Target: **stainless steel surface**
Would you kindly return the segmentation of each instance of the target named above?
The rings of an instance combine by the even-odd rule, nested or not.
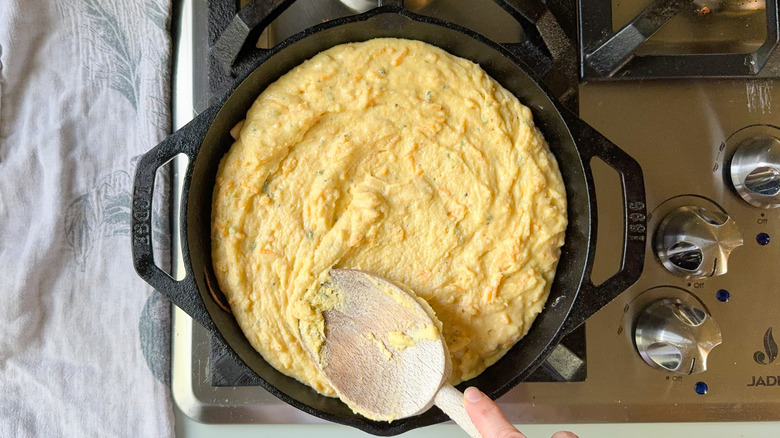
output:
[[[638,160],[644,169],[651,232],[655,230],[666,213],[682,205],[695,205],[724,211],[738,224],[745,244],[732,252],[728,274],[700,280],[686,280],[667,271],[649,246],[643,275],[637,283],[588,321],[588,383],[599,382],[603,384],[598,400],[611,400],[616,412],[603,414],[608,418],[621,418],[625,421],[717,421],[777,419],[780,414],[780,401],[776,386],[766,386],[766,375],[777,374],[777,360],[765,365],[754,360],[753,354],[764,350],[764,336],[768,329],[780,325],[780,294],[776,293],[780,278],[778,266],[780,247],[774,242],[762,247],[756,239],[762,232],[773,236],[780,231],[780,211],[755,208],[744,202],[730,187],[724,175],[724,166],[734,150],[725,141],[735,132],[746,126],[769,123],[778,117],[774,107],[780,100],[780,89],[775,81],[714,80],[710,81],[649,81],[619,84],[586,84],[581,87],[581,117]],[[708,371],[694,376],[678,376],[648,367],[637,353],[630,337],[638,314],[651,301],[671,294],[697,300],[717,322],[724,342],[709,355]],[[620,227],[618,219],[600,218],[599,231]],[[693,389],[698,380],[710,386],[707,394],[699,395]],[[603,187],[599,199],[620,195],[616,189]],[[720,290],[728,292],[731,298],[724,302],[718,298]],[[765,92],[766,99],[757,104],[757,96]]]
[[[780,206],[780,129],[764,125],[751,127],[751,132],[756,131],[754,135],[739,142],[731,160],[730,169],[731,181],[738,194],[747,202],[755,207],[772,208]]]
[[[762,10],[766,8],[765,0],[694,0],[694,4],[696,5],[696,12],[703,15],[714,13],[733,14],[739,14],[750,13],[758,10]]]
[[[780,420],[780,400],[777,377],[780,363],[766,338],[769,328],[780,328],[780,268],[780,244],[759,245],[755,237],[760,233],[780,234],[780,209],[758,209],[743,201],[732,189],[724,171],[737,146],[726,141],[743,127],[759,124],[777,125],[780,89],[776,81],[710,81],[640,81],[621,83],[584,84],[580,88],[581,116],[640,162],[645,174],[651,230],[655,230],[665,214],[682,205],[696,205],[725,212],[736,222],[746,241],[731,254],[728,274],[700,280],[686,280],[667,271],[648,245],[645,269],[640,281],[586,322],[587,378],[584,382],[552,383],[522,383],[498,401],[510,420],[516,423],[644,423],[620,431],[653,430],[646,422],[699,422]],[[297,430],[351,434],[341,428],[327,429],[322,421],[290,407],[258,387],[218,387],[210,385],[208,334],[178,309],[174,320],[172,389],[177,406],[187,415],[205,423],[317,424],[316,430],[298,426],[272,430],[271,434]],[[711,314],[721,328],[723,343],[709,355],[708,370],[692,377],[652,368],[645,363],[634,346],[633,329],[639,314],[649,303],[667,297],[684,299]],[[593,160],[600,217],[594,282],[615,272],[621,252],[619,206],[621,195],[615,172],[598,160]],[[472,22],[481,22],[487,36],[504,42],[518,37],[519,31],[505,28],[508,18],[501,22],[484,19],[481,10],[498,14],[492,1],[440,1],[426,8],[432,15],[437,7],[453,16],[467,15]],[[202,81],[203,70],[194,68],[189,110],[202,111],[207,88]],[[413,436],[438,436],[452,426],[437,426],[409,433]],[[735,430],[729,424],[709,430],[728,430],[750,436],[750,430],[767,431],[744,423]],[[205,0],[187,0],[196,22],[205,9]],[[701,425],[673,425],[670,430],[701,432]],[[203,55],[195,55],[181,62],[203,68]],[[205,41],[205,28],[191,31],[190,39]],[[696,382],[705,382],[710,390],[702,396],[693,389]],[[724,303],[717,298],[720,290],[731,293]],[[314,0],[306,0],[297,7],[302,11]],[[175,100],[186,99],[185,93],[175,93]]]
[[[378,0],[338,0],[353,11],[358,12],[365,12],[378,6]],[[406,0],[403,6],[412,11],[418,11],[436,0]]]
[[[728,256],[733,250],[743,244],[742,236],[737,225],[726,213],[697,206],[682,206],[668,213],[658,226],[654,240],[655,251],[662,264],[671,272],[687,279],[700,279],[725,274],[728,270]]]
[[[707,371],[706,361],[711,350],[722,342],[721,332],[717,324],[707,312],[695,303],[687,302],[679,298],[663,298],[653,302],[640,312],[634,332],[635,344],[640,355],[650,366],[684,375],[695,374]]]
[[[637,55],[685,54],[710,53],[754,53],[767,38],[766,14],[764,9],[758,9],[737,13],[701,13],[699,8],[692,7],[680,13],[672,19],[637,50]],[[612,18],[614,29],[620,29],[654,0],[612,0]],[[702,4],[709,4],[712,0],[702,0]],[[735,0],[717,0],[716,1],[732,2]]]
[[[339,1],[352,10],[356,12],[365,12],[370,9],[376,7],[378,2],[375,0],[341,0]]]

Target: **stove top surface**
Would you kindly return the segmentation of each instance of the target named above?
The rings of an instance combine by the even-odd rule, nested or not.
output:
[[[780,211],[752,206],[737,194],[729,170],[736,152],[758,131],[777,135],[780,86],[775,79],[758,76],[751,78],[725,78],[583,82],[579,87],[579,115],[639,162],[643,169],[650,215],[645,267],[641,279],[586,322],[584,327],[571,335],[529,382],[522,382],[498,401],[510,419],[518,423],[556,423],[780,420],[780,399],[777,395],[777,346],[771,330],[780,326],[780,271],[776,268],[780,247],[771,238],[780,231]],[[242,373],[199,325],[177,309],[174,318],[172,390],[178,406],[188,416],[206,423],[318,424],[324,421],[290,407],[257,386],[256,377]],[[726,274],[690,280],[670,272],[658,258],[651,238],[664,220],[683,206],[702,209],[717,219],[724,215],[734,222],[743,242],[729,255]],[[694,375],[666,370],[677,353],[655,349],[645,357],[664,357],[663,365],[651,366],[636,349],[635,332],[646,307],[663,299],[676,299],[714,320],[722,341],[706,357],[706,371]],[[200,62],[217,36],[215,14],[229,20],[236,9],[228,2],[184,1],[175,98],[175,117],[179,126],[205,107],[226,82],[209,78],[208,63]],[[593,282],[604,280],[617,271],[621,253],[622,220],[620,183],[616,172],[599,160],[593,161],[600,221]],[[437,0],[417,11],[459,23],[500,42],[515,43],[525,40],[527,34],[507,13],[491,1]],[[258,40],[259,47],[268,47],[319,20],[335,18],[353,13],[339,1],[301,0],[290,6]],[[613,7],[613,30],[619,29],[640,6]],[[570,36],[575,34],[574,8],[561,7],[560,22]],[[688,261],[708,256],[684,251]],[[666,35],[658,33],[659,47],[664,48]],[[663,54],[650,45],[641,49]],[[769,174],[775,168],[764,162]],[[550,2],[558,8],[566,2]],[[765,181],[772,188],[771,175]]]

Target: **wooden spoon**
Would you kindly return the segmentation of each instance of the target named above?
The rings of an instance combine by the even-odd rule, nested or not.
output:
[[[324,323],[324,330],[301,320],[301,333],[320,333],[320,338],[304,335],[304,347],[342,400],[354,411],[373,420],[387,421],[416,415],[425,411],[435,404],[441,409],[472,437],[482,437],[469,418],[463,405],[463,394],[448,383],[451,371],[450,357],[440,332],[442,326],[427,303],[384,279],[358,270],[334,269],[330,271],[331,280],[323,284],[318,291],[328,304],[321,307]]]

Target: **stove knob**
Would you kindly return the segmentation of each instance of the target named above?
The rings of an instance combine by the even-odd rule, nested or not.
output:
[[[743,243],[741,234],[735,222],[725,213],[696,206],[682,206],[668,213],[661,222],[655,235],[654,244],[657,257],[669,271],[679,276],[689,279],[698,279],[725,274],[727,270],[727,260],[731,251]]]
[[[755,207],[766,208],[780,207],[780,139],[770,135],[761,135],[744,141],[738,145],[730,164],[731,181],[738,194],[747,202]]]
[[[637,350],[646,363],[657,368],[681,374],[693,374],[705,371],[707,358],[711,350],[722,342],[721,332],[716,322],[699,304],[692,304],[677,298],[665,298],[653,302],[642,311],[637,320],[634,335]]]

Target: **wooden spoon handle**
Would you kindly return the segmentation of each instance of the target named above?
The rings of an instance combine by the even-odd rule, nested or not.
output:
[[[473,438],[482,438],[482,436],[470,419],[465,409],[463,402],[463,394],[447,382],[438,390],[434,398],[434,404],[443,411]]]

